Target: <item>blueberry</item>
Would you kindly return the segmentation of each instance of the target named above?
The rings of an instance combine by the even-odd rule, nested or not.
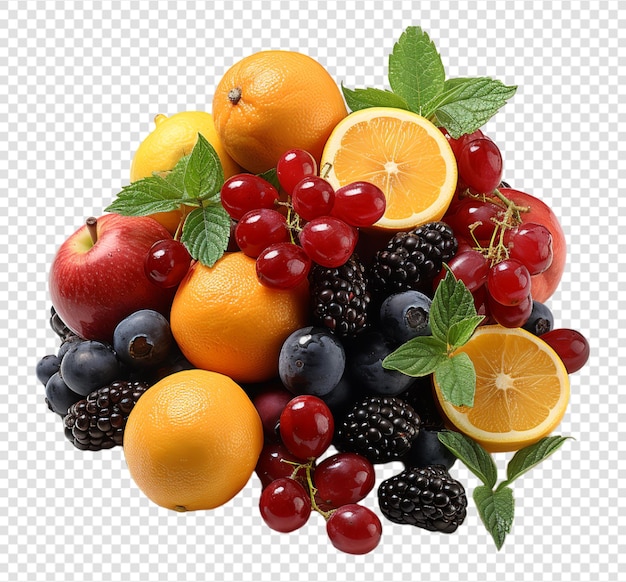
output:
[[[381,329],[386,336],[399,344],[403,343],[418,336],[430,335],[429,315],[431,303],[431,299],[421,292],[410,290],[389,295],[383,302],[380,311],[380,323]]]
[[[320,397],[329,393],[335,388],[343,376],[346,360],[344,348],[332,333],[323,328],[309,326],[295,331],[283,343],[279,356],[279,375],[286,388],[295,395],[306,394]]]
[[[71,335],[62,341],[61,345],[56,355],[62,360],[64,356],[71,347],[75,344],[83,341],[79,336],[75,335]]]
[[[61,416],[65,416],[70,406],[84,398],[70,389],[61,376],[60,372],[55,372],[50,378],[46,384],[45,391],[47,404],[50,409]]]
[[[369,331],[359,335],[351,345],[347,358],[347,369],[350,381],[362,392],[386,396],[395,396],[405,391],[416,379],[395,370],[390,370],[383,368],[382,363],[385,357],[395,350],[396,344],[378,331]]]
[[[56,354],[49,354],[39,360],[36,366],[36,373],[37,377],[45,386],[52,375],[59,371],[61,360]]]
[[[554,318],[550,309],[544,304],[537,301],[533,301],[533,305],[531,313],[527,321],[523,326],[523,328],[537,336],[539,336],[550,331],[554,328]]]
[[[161,314],[153,310],[146,309],[137,311],[128,316],[116,326],[113,336],[113,348],[122,362],[135,369],[144,369],[153,368],[163,363],[169,355],[174,343],[173,338],[168,320]]]
[[[107,344],[94,340],[83,340],[72,344],[63,357],[60,368],[60,372],[64,381],[71,390],[85,397],[93,391],[114,381],[119,380],[122,372],[121,366],[112,348]]]
[[[456,460],[456,456],[440,442],[438,437],[439,431],[422,428],[417,437],[412,443],[410,450],[402,460],[406,468],[421,468],[434,465],[442,465],[449,469],[453,466]]]

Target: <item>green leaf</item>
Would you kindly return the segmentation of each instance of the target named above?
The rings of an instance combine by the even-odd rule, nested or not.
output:
[[[218,155],[213,147],[202,134],[198,134],[198,138],[194,147],[185,165],[184,176],[184,183],[185,193],[187,197],[201,200],[214,199],[216,194],[218,194],[224,182],[224,176],[222,166]]]
[[[407,27],[396,43],[389,57],[389,67],[388,76],[392,91],[406,102],[410,110],[424,116],[426,105],[433,101],[444,89],[445,73],[441,58],[436,47],[427,34],[418,26]]]
[[[154,175],[134,182],[124,187],[113,202],[106,208],[104,212],[113,212],[128,216],[142,216],[160,212],[167,212],[179,208],[181,204],[188,203],[184,195],[184,191],[166,179],[158,175]]]
[[[474,366],[468,355],[464,352],[460,352],[444,359],[439,362],[434,372],[437,383],[445,400],[456,406],[473,406],[476,382],[476,376]]]
[[[469,318],[473,318],[477,315],[472,294],[460,280],[456,280],[451,271],[447,271],[445,278],[440,282],[435,293],[430,310],[430,325],[433,336],[444,342],[448,345],[452,345],[450,341],[449,332],[452,326]]]
[[[342,85],[341,89],[347,104],[351,111],[355,111],[372,107],[390,107],[408,110],[409,106],[403,98],[391,91],[374,88],[358,89],[352,90],[347,88]]]
[[[450,327],[448,331],[448,344],[454,349],[463,346],[471,337],[478,326],[483,321],[484,316],[475,315],[454,323]]]
[[[475,488],[473,492],[473,497],[477,507],[480,516],[488,531],[490,532],[498,550],[500,550],[505,540],[506,535],[510,532],[514,517],[515,504],[511,488],[507,487],[494,491],[488,486],[483,485]]]
[[[553,436],[548,436],[533,444],[517,451],[508,463],[507,470],[507,479],[506,483],[510,483],[537,465],[548,457],[562,446],[564,442],[573,437]]]
[[[181,238],[193,258],[198,260],[203,264],[210,267],[224,254],[228,244],[231,223],[230,218],[220,203],[214,203],[194,210],[188,215],[185,221]]]
[[[257,175],[268,182],[274,186],[278,191],[281,187],[278,179],[277,174],[276,168],[270,168],[264,172]]]
[[[417,377],[428,375],[434,371],[448,359],[446,345],[439,340],[430,336],[421,336],[409,340],[387,356],[382,362],[383,368],[387,369],[396,370],[410,376]]]
[[[479,444],[472,439],[463,434],[458,432],[445,430],[438,433],[439,440],[481,480],[485,485],[491,489],[495,486],[497,479],[497,468],[492,456]]]
[[[430,105],[435,123],[446,128],[451,137],[457,138],[464,134],[469,134],[482,126],[515,94],[517,87],[505,85],[500,81],[485,77],[477,78],[460,78],[450,79],[445,82],[443,90]]]

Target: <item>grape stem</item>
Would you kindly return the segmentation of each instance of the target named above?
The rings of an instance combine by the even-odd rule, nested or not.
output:
[[[289,478],[296,479],[301,468],[305,470],[307,488],[309,495],[312,509],[319,513],[327,521],[336,510],[336,509],[325,511],[319,507],[315,497],[317,493],[317,489],[314,485],[312,475],[315,462],[315,458],[311,458],[307,463],[300,463],[283,459],[279,459],[283,462],[295,466]]]
[[[465,196],[490,201],[504,207],[505,211],[502,219],[491,218],[497,227],[493,231],[488,247],[483,247],[474,234],[474,230],[480,226],[482,222],[477,222],[469,226],[469,230],[475,245],[475,249],[483,254],[490,262],[492,266],[508,258],[509,256],[509,250],[504,240],[506,232],[522,223],[521,213],[530,212],[530,207],[517,205],[514,201],[508,198],[496,188],[491,195],[482,194],[478,196],[466,191]]]

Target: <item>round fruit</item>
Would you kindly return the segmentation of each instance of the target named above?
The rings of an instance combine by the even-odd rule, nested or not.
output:
[[[240,220],[247,212],[263,208],[268,209],[274,208],[275,204],[279,197],[279,193],[273,185],[261,177],[251,174],[242,173],[237,174],[226,180],[221,189],[220,198],[222,204],[224,208],[233,219]]]
[[[375,483],[375,470],[371,462],[363,456],[352,452],[336,453],[325,459],[315,468],[314,481],[319,498],[325,503],[335,508],[351,503],[356,503],[366,497],[373,488]]]
[[[203,370],[186,370],[167,376],[146,391],[130,413],[125,429],[123,446],[125,458],[132,477],[140,489],[154,502],[161,506],[178,511],[189,511],[215,508],[232,499],[246,484],[253,472],[263,445],[263,427],[256,409],[242,388],[227,376]]]
[[[300,233],[299,240],[302,247],[311,260],[317,264],[329,268],[335,268],[345,264],[353,253],[358,239],[358,230],[341,220],[331,216],[322,216],[307,222]]]
[[[272,50],[257,52],[235,63],[225,74],[216,88],[212,105],[212,110],[216,129],[227,152],[246,170],[258,174],[276,166],[278,161],[286,151],[296,148],[308,151],[319,164],[323,148],[332,130],[348,114],[342,95],[334,80],[321,64],[310,57],[297,52]]]
[[[183,111],[168,117],[160,113],[154,118],[155,128],[140,144],[133,158],[130,173],[130,181],[134,182],[140,179],[151,176],[155,173],[164,173],[172,170],[181,157],[190,154],[196,142],[199,132],[211,144],[220,158],[225,179],[241,171],[241,169],[226,152],[216,131],[211,114],[201,111]],[[189,209],[182,209],[169,212],[157,213],[152,216],[174,234]]]
[[[282,477],[272,481],[264,488],[259,501],[259,507],[261,515],[266,524],[273,530],[285,533],[291,532],[300,528],[307,522],[311,512],[311,501],[308,494],[300,483],[293,479],[286,477]]]
[[[360,555],[371,551],[379,544],[382,533],[382,525],[377,515],[366,506],[355,504],[347,504],[334,511],[326,523],[327,534],[332,544],[339,550],[347,553]]]
[[[307,325],[309,299],[307,282],[288,290],[273,289],[261,284],[257,277],[255,260],[239,252],[227,253],[211,267],[195,263],[177,290],[171,310],[170,321],[172,333],[183,354],[196,367],[225,374],[240,382],[258,382],[271,379],[278,374],[278,356],[284,340],[294,331]]]
[[[334,434],[334,420],[331,412],[327,405],[320,398],[309,395],[301,395],[294,398],[286,405],[280,417],[280,432],[281,440],[292,454],[301,459],[305,460],[322,455],[331,444]]]
[[[256,259],[256,271],[259,281],[264,285],[270,288],[285,290],[293,289],[303,285],[307,278],[312,265],[310,258],[301,246],[288,242],[279,242],[271,245],[262,251]]]
[[[523,223],[534,223],[544,225],[552,236],[552,262],[546,270],[532,277],[531,292],[533,299],[543,303],[556,291],[564,271],[566,259],[566,241],[564,233],[558,219],[554,213],[544,202],[529,194],[509,188],[501,188],[500,192],[507,198],[519,205],[529,207],[529,211],[521,213]]]
[[[317,163],[313,156],[307,151],[300,149],[290,149],[283,154],[278,160],[276,166],[276,175],[281,186],[290,197],[293,193],[295,186],[305,178],[317,176]]]
[[[192,259],[185,245],[178,240],[172,239],[164,239],[154,243],[150,249],[146,258],[144,268],[146,276],[156,285],[165,289],[176,287],[184,277],[188,270]]]
[[[586,338],[579,332],[573,329],[561,328],[556,328],[542,335],[541,339],[550,345],[557,353],[563,362],[569,374],[579,371],[586,363],[590,354],[590,347]]]
[[[490,193],[497,188],[501,181],[503,164],[501,152],[496,144],[488,138],[483,137],[472,140],[463,146],[458,157],[458,166],[460,178],[471,188],[478,193]]]
[[[93,340],[86,340],[74,343],[63,357],[60,366],[60,373],[64,381],[72,391],[85,397],[93,391],[120,378],[122,372],[120,363],[114,351],[109,344]]]
[[[520,328],[507,328],[496,325],[487,325],[477,329],[471,339],[456,352],[465,353],[469,356],[476,370],[476,387],[473,407],[455,406],[445,400],[435,379],[436,394],[443,413],[456,428],[478,442],[489,451],[514,451],[534,443],[552,432],[562,420],[569,402],[570,386],[567,370],[555,351],[540,338]]]
[[[353,112],[337,125],[325,146],[319,173],[327,179],[336,190],[357,181],[368,181],[381,189],[386,199],[385,214],[375,223],[374,228],[396,230],[408,230],[422,224],[441,219],[454,196],[457,182],[457,167],[453,152],[445,137],[437,127],[423,117],[405,110],[385,107],[373,107]]]

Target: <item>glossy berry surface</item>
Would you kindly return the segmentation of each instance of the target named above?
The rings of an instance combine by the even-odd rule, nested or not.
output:
[[[380,328],[386,336],[396,343],[401,344],[419,336],[431,335],[430,320],[429,316],[431,303],[431,299],[423,293],[412,290],[407,290],[390,295],[383,302],[380,309]]]
[[[291,196],[295,186],[306,177],[317,175],[317,163],[310,153],[301,149],[291,149],[284,153],[278,161],[276,168],[276,172],[278,180],[282,188]]]
[[[335,201],[335,191],[331,184],[326,180],[317,176],[309,176],[297,183],[292,192],[292,202],[295,212],[303,219],[308,221],[321,216],[329,215],[333,208]]]
[[[275,203],[279,199],[279,194],[275,187],[264,179],[253,174],[248,174],[242,173],[230,177],[222,186],[220,195],[222,205],[228,213],[233,219],[238,220],[248,211],[263,208],[273,208]]]
[[[301,246],[312,261],[324,267],[333,268],[343,265],[353,253],[358,239],[357,230],[343,221],[334,217],[324,216],[312,220],[303,227],[299,238]]]
[[[56,354],[48,354],[40,359],[37,363],[36,368],[36,374],[39,381],[45,386],[52,375],[59,371],[61,360]]]
[[[259,456],[255,469],[255,473],[259,478],[263,488],[273,481],[280,478],[288,478],[293,474],[297,464],[302,461],[296,457],[280,442],[266,442],[263,447]],[[300,471],[302,472],[304,478],[304,471]]]
[[[533,300],[532,310],[526,323],[521,327],[535,335],[540,336],[551,331],[554,327],[554,317],[552,311],[544,304]]]
[[[371,226],[383,216],[386,208],[386,199],[384,194],[380,188],[373,184],[365,181],[357,181],[350,184],[343,186],[336,191],[335,196],[335,202],[332,211],[332,215],[355,227],[364,227]]]
[[[326,458],[315,468],[314,481],[320,500],[332,507],[337,508],[346,504],[355,503],[365,498],[375,485],[375,471],[371,462],[361,455],[349,452],[341,452]]]
[[[262,422],[265,442],[276,442],[279,440],[276,428],[282,411],[287,403],[293,398],[293,394],[286,389],[277,382],[276,385],[272,385],[260,391],[252,398],[252,402],[256,409]]]
[[[489,315],[499,324],[507,328],[523,327],[528,320],[532,311],[533,302],[530,294],[520,302],[514,305],[505,305],[493,299],[489,292],[487,294],[487,310]]]
[[[332,544],[341,551],[352,554],[364,554],[374,550],[380,541],[382,533],[382,525],[377,515],[372,510],[362,505],[352,504],[342,506],[332,513],[326,524],[327,534]]]
[[[49,409],[61,416],[65,416],[72,405],[82,399],[84,396],[78,394],[71,390],[64,381],[59,372],[55,372],[49,379],[45,387],[45,399]]]
[[[487,284],[490,296],[499,303],[506,306],[511,306],[516,305],[525,300],[529,295],[531,287],[531,280],[529,271],[521,262],[515,259],[506,259],[491,267],[487,276]]]
[[[300,483],[290,478],[278,478],[267,485],[262,492],[259,503],[259,507],[261,515],[266,524],[273,530],[285,533],[291,532],[300,528],[308,521],[311,511],[311,504],[309,495]]]
[[[483,254],[478,251],[471,249],[460,250],[447,264],[457,280],[461,280],[467,288],[472,293],[485,284],[490,268],[489,263]],[[447,271],[443,270],[435,279],[434,286],[435,290],[439,282],[444,278]]]
[[[550,267],[553,259],[552,236],[550,232],[545,226],[534,223],[525,223],[510,230],[507,234],[507,239],[510,258],[518,260],[526,266],[532,276],[541,273]]]
[[[557,328],[541,336],[542,340],[552,347],[562,361],[569,374],[577,372],[585,365],[589,358],[590,352],[590,347],[587,339],[579,332],[573,329],[561,328]]]
[[[302,283],[308,276],[311,266],[311,260],[303,249],[299,246],[289,242],[281,242],[269,246],[257,257],[256,264],[257,277],[261,283],[269,287],[281,289],[288,289],[293,288]]]
[[[318,457],[324,453],[331,444],[334,434],[334,421],[332,413],[324,401],[317,397],[309,395],[301,395],[294,398],[287,404],[280,417],[280,438],[290,452],[297,457],[304,460]]]
[[[184,244],[177,240],[171,239],[164,239],[154,243],[149,251],[144,264],[145,273],[148,279],[161,288],[169,288],[176,287],[182,280],[188,271],[191,263],[192,258]]]
[[[490,193],[498,187],[502,179],[503,162],[501,153],[497,145],[489,139],[484,137],[470,141],[463,146],[458,158],[458,169],[461,178],[469,187],[479,193]]]
[[[477,241],[484,245],[488,244],[496,228],[496,224],[494,221],[500,219],[503,212],[503,208],[491,202],[470,198],[464,198],[454,206],[454,208],[449,210],[444,219],[444,220],[453,230],[455,235],[471,241]]]
[[[277,243],[290,241],[290,236],[285,216],[273,209],[263,208],[248,211],[237,223],[235,229],[235,239],[240,250],[252,258],[256,258],[268,247]]]

